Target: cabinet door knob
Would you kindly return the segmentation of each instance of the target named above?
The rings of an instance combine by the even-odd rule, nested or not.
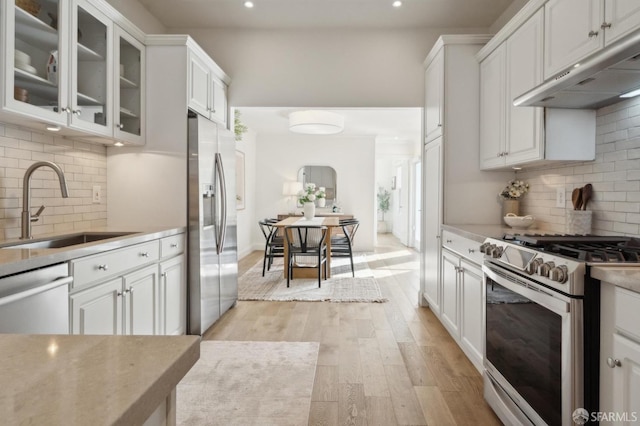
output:
[[[71,108],[67,107],[62,110],[62,111],[68,113],[66,114],[70,114],[72,112]]]
[[[588,37],[590,38],[597,37],[598,35],[598,31],[594,31],[592,30],[588,33]]]
[[[471,253],[469,254],[474,253],[475,253],[475,250],[473,249],[468,249],[468,253]]]
[[[97,269],[99,270],[106,271],[108,270],[108,265],[106,264],[100,264],[102,265],[98,265]]]
[[[141,258],[142,257],[144,257],[148,258],[149,256],[149,252],[144,252],[140,253]]]
[[[604,30],[604,29],[611,28],[611,23],[604,22],[602,23],[600,28]]]
[[[178,246],[178,244],[177,243],[174,243],[170,244],[170,247],[173,248],[177,248]]]
[[[452,240],[451,239],[447,239],[446,242],[447,243],[452,243]]]
[[[161,277],[166,278],[167,278],[167,273],[165,272],[164,271],[161,275]]]
[[[621,361],[617,359],[614,359],[610,357],[608,357],[606,363],[607,361],[607,364],[610,368],[621,367]]]
[[[117,298],[118,297],[124,296],[123,295],[123,293],[119,291],[116,293]]]
[[[81,115],[82,111],[83,110],[78,109],[77,110],[73,110],[72,113],[77,116],[79,117]]]

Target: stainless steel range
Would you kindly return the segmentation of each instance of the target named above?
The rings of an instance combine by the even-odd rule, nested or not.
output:
[[[590,277],[589,269],[592,264],[622,264],[639,263],[640,247],[638,240],[625,237],[554,235],[507,235],[501,240],[487,238],[480,248],[485,255],[483,269],[486,292],[485,367],[485,398],[505,424],[573,425],[572,413],[579,407],[593,413],[598,410],[600,282]]]

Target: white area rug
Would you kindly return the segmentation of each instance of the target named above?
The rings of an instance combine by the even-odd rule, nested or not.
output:
[[[266,426],[307,425],[319,348],[319,342],[260,342],[202,341],[200,359],[177,386],[177,424],[183,426],[207,425],[242,426],[255,425]]]
[[[276,259],[270,271],[265,271],[265,277],[262,277],[262,260],[253,266],[238,279],[239,300],[256,301],[319,301],[342,302],[385,302],[389,300],[382,296],[379,285],[368,266],[366,255],[359,254],[353,257],[357,277],[352,277],[349,258],[338,258],[332,259],[331,269],[332,273],[331,278],[322,281],[321,288],[318,288],[318,279],[292,279],[289,288],[286,287],[286,281],[283,277],[283,259]]]

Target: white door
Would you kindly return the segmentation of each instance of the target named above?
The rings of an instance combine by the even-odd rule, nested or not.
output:
[[[185,257],[183,254],[160,264],[161,294],[161,333],[167,335],[180,335],[186,333],[186,322],[187,318],[186,309],[187,305],[186,294],[186,280]]]
[[[613,362],[618,361],[620,365],[614,366],[613,381],[613,412],[622,414],[625,413],[629,416],[635,413],[636,419],[634,422],[640,420],[640,344],[618,334],[614,334],[613,353],[611,357]],[[605,358],[601,368],[606,368],[610,367],[607,362],[609,360]],[[617,425],[630,424],[630,423],[618,421],[613,423]]]
[[[548,79],[563,71],[604,46],[604,36],[600,27],[604,17],[604,2],[600,0],[549,0],[544,7],[545,14],[544,61],[544,80]]]
[[[459,275],[458,270],[459,258],[443,249],[442,254],[442,271],[441,269],[442,289],[441,317],[443,324],[456,339],[459,335],[458,291],[459,281]]]
[[[188,93],[188,106],[206,117],[209,117],[210,111],[209,99],[210,97],[209,90],[210,92],[210,77],[209,70],[205,63],[194,53],[190,51],[189,60]]]
[[[605,25],[611,24],[611,26],[605,29],[605,45],[610,44],[640,27],[640,1],[636,0],[605,0]]]
[[[440,137],[427,144],[424,151],[423,170],[424,181],[423,190],[423,204],[424,225],[423,236],[425,249],[424,254],[423,294],[433,313],[440,314],[440,290],[439,275],[440,253],[440,228],[442,220],[442,138]]]
[[[505,44],[503,43],[480,63],[480,163],[481,169],[489,169],[504,166],[505,136],[505,105],[506,101],[505,86]]]
[[[466,351],[471,353],[472,362],[478,367],[482,367],[484,345],[483,332],[483,321],[482,314],[484,305],[482,272],[479,268],[468,262],[461,260],[461,266],[462,270],[460,284],[460,305],[461,317],[460,324],[461,342]]]
[[[71,309],[72,334],[122,335],[122,278],[117,278],[87,290],[70,295]]]
[[[442,135],[442,114],[443,110],[442,106],[444,94],[444,54],[442,49],[434,58],[428,67],[425,74],[425,133],[426,141],[430,141],[437,137]]]
[[[158,292],[159,288],[158,279],[158,270],[156,265],[152,265],[148,267],[125,276],[124,279],[124,293],[125,297],[124,310],[124,318],[125,334],[132,335],[153,335],[158,334],[158,310],[159,302]]]

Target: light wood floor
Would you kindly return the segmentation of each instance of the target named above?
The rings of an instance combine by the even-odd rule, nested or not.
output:
[[[390,300],[386,303],[274,302],[240,301],[213,326],[203,338],[209,340],[294,341],[315,341],[321,343],[309,417],[309,425],[501,425],[482,397],[482,378],[429,309],[418,307],[419,273],[419,254],[403,246],[391,235],[379,235],[375,253],[369,256],[369,264],[380,284],[384,296]],[[239,270],[240,276],[262,258],[262,252],[254,252],[240,261]]]

